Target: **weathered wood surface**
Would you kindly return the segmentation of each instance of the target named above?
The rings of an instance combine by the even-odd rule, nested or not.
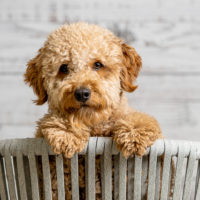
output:
[[[55,0],[49,1],[45,0],[41,1],[37,0],[33,1],[18,0],[14,1],[8,0],[0,0],[0,106],[0,138],[23,137],[32,137],[35,129],[35,121],[39,119],[47,110],[47,106],[35,106],[31,101],[35,98],[32,90],[23,83],[23,74],[25,70],[27,61],[35,55],[49,33],[61,24],[76,21],[87,21],[100,24],[113,30],[113,31],[127,40],[135,47],[143,59],[143,68],[137,82],[139,87],[135,93],[127,95],[131,106],[137,109],[154,115],[159,121],[162,127],[164,134],[167,138],[199,140],[200,126],[200,63],[200,17],[199,13],[200,7],[200,1],[196,0],[147,0],[143,1],[139,0],[130,1],[126,0],[122,2],[120,0],[102,1],[73,1]]]
[[[85,178],[87,199],[95,200],[95,165],[96,155],[101,155],[100,179],[97,180],[101,182],[102,188],[102,199],[112,200],[112,183],[114,183],[114,197],[120,200],[128,199],[141,200],[147,195],[149,200],[155,200],[159,199],[164,200],[169,199],[169,188],[173,189],[173,200],[181,199],[185,200],[194,199],[199,200],[200,188],[199,178],[200,144],[199,142],[182,141],[161,139],[156,141],[151,147],[147,149],[146,155],[142,157],[135,156],[127,160],[119,152],[111,138],[105,137],[91,137],[86,148],[80,154],[76,154],[71,160],[72,184],[72,200],[80,200],[80,194],[78,186],[78,170],[82,167],[77,164],[81,154],[81,158],[85,157],[86,171],[86,176]],[[44,188],[43,193],[44,199],[51,200],[51,182],[49,166],[49,156],[56,158],[56,173],[54,174],[58,179],[58,190],[59,200],[65,199],[64,190],[63,163],[62,156],[54,154],[44,139],[35,139],[30,138],[26,139],[22,139],[0,140],[0,152],[1,158],[0,169],[0,181],[1,179],[0,190],[1,200],[9,199],[10,200],[18,199],[22,200],[27,199],[39,200],[38,179],[37,167],[40,162],[36,156],[42,156],[42,167]],[[18,191],[23,191],[24,183],[27,187],[27,197],[23,198]],[[173,164],[174,168],[174,184],[171,185],[170,175]],[[21,183],[21,178],[23,167],[25,170],[25,181]],[[9,192],[8,198],[5,197],[8,190]],[[20,162],[15,163],[15,160],[21,160]],[[33,191],[28,190],[29,185]],[[161,169],[161,162],[163,167],[163,172]],[[28,182],[31,177],[31,185]],[[19,157],[23,156],[23,161]],[[160,160],[164,158],[164,163]],[[7,181],[8,185],[3,183]],[[19,170],[19,174],[15,173]],[[160,199],[160,191],[162,191]],[[25,160],[29,161],[29,165],[26,161]],[[114,169],[112,167],[114,163]]]

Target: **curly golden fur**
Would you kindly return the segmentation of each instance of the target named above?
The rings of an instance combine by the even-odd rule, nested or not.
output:
[[[137,53],[134,48],[125,43],[119,38],[109,31],[98,26],[85,23],[77,23],[69,25],[65,25],[50,34],[43,47],[38,51],[38,55],[29,62],[25,75],[25,82],[30,84],[38,98],[35,102],[38,105],[42,105],[47,101],[49,108],[48,112],[38,123],[38,128],[36,133],[36,137],[44,137],[56,154],[63,153],[66,158],[71,158],[74,154],[83,150],[90,136],[112,136],[117,146],[126,158],[136,153],[141,156],[145,153],[146,148],[154,143],[155,140],[162,137],[161,131],[158,122],[152,117],[146,114],[138,112],[130,108],[124,95],[124,91],[130,92],[134,91],[137,87],[134,83],[142,66],[142,62],[140,57]],[[76,90],[81,88],[87,88],[90,92],[90,97],[84,102],[77,100],[75,95]],[[71,199],[70,189],[66,183],[66,189],[68,192],[66,199]],[[53,189],[54,200],[56,198],[56,185]],[[65,65],[65,71],[61,70],[61,65]],[[84,170],[80,176],[84,177]],[[69,177],[69,171],[66,176]],[[98,63],[96,67],[94,63]],[[67,184],[70,182],[68,178]],[[69,164],[64,167],[69,167]]]

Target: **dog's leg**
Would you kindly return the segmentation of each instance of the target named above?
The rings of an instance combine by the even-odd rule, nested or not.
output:
[[[144,155],[147,147],[153,144],[155,140],[162,137],[161,131],[158,122],[152,117],[146,114],[138,112],[132,112],[132,113],[125,115],[121,118],[117,120],[116,121],[113,128],[113,138],[118,148],[122,152],[125,157],[129,157],[135,153],[140,156]]]
[[[66,120],[48,115],[45,116],[45,117],[38,122],[38,130],[36,136],[37,137],[44,137],[51,147],[53,151],[57,154],[59,154],[63,153],[63,155],[67,158],[72,158],[75,153],[80,152],[83,150],[89,138],[89,136],[90,132],[89,132],[88,128],[83,125],[79,124],[79,125],[72,124]]]

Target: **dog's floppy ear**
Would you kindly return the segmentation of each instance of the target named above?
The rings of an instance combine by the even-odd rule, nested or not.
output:
[[[124,43],[121,44],[121,45],[123,56],[123,64],[120,77],[121,79],[121,86],[125,91],[130,92],[134,91],[137,87],[138,86],[133,85],[133,83],[137,77],[142,65],[141,57],[138,55],[134,48]]]
[[[34,92],[38,97],[38,99],[33,101],[38,105],[41,105],[45,103],[47,100],[47,94],[44,88],[43,84],[44,80],[42,76],[41,63],[41,53],[42,49],[41,48],[38,52],[38,55],[34,58],[32,59],[28,62],[26,71],[24,75],[25,79],[23,80],[27,83],[33,88]]]

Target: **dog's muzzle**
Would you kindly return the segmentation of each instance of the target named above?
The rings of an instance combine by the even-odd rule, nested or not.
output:
[[[88,99],[89,101],[90,95],[91,97],[91,93],[90,89],[86,88],[78,88],[80,89],[76,89],[74,93],[74,95],[77,101],[85,103],[83,102],[86,102]]]

